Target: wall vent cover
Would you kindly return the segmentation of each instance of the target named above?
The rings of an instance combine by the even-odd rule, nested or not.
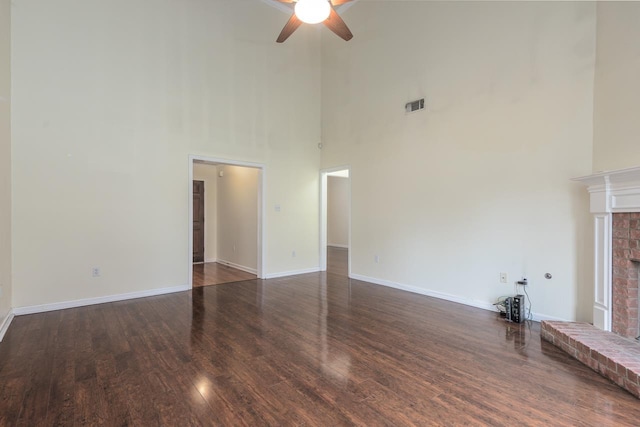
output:
[[[409,113],[421,110],[425,108],[425,99],[423,98],[421,99],[409,102],[405,105],[405,110],[408,114]]]

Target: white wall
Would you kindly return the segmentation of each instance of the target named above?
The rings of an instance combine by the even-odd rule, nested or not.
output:
[[[253,272],[257,270],[258,198],[259,169],[226,165],[221,165],[217,168],[223,172],[223,176],[218,178],[217,196],[218,200],[217,207],[217,247],[218,261],[231,264]]]
[[[327,176],[327,243],[329,246],[348,247],[348,234],[349,184],[348,178],[331,176]]]
[[[11,200],[11,124],[10,120],[11,90],[11,21],[10,17],[11,5],[11,0],[0,0],[0,330],[4,320],[11,308],[12,281],[11,276],[11,211],[12,207]]]
[[[217,166],[215,165],[194,163],[193,168],[193,179],[203,181],[205,185],[205,217],[204,256],[205,262],[215,262],[217,258],[217,189],[218,181]]]
[[[640,42],[640,2],[597,2],[597,57],[595,79],[594,144],[594,170],[613,170],[640,165]]]
[[[507,272],[510,284],[525,274],[529,279],[533,313],[554,318],[591,320],[591,264],[588,237],[591,233],[587,192],[569,178],[589,174],[592,166],[593,93],[596,11],[594,3],[550,2],[360,2],[344,14],[355,36],[348,44],[331,35],[323,36],[322,168],[350,164],[352,173],[352,271],[356,277],[441,295],[487,308],[499,296],[513,293],[513,286],[499,283],[499,272]],[[404,103],[425,96],[427,111],[405,115]],[[552,281],[542,278],[546,272],[553,273]]]
[[[188,255],[189,154],[266,164],[266,248],[265,272],[269,274],[318,267],[318,184],[320,124],[320,57],[318,28],[307,26],[299,29],[284,45],[273,43],[288,16],[260,2],[230,0],[156,1],[101,0],[92,2],[36,0],[20,1],[13,11],[13,222],[13,303],[18,307],[187,285],[190,262]],[[91,267],[101,267],[102,277],[91,278]],[[271,208],[278,203],[283,208],[278,213]],[[293,248],[298,250],[295,260],[290,255]]]

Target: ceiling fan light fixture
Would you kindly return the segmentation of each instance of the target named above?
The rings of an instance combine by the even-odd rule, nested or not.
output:
[[[295,15],[302,21],[309,24],[316,24],[324,21],[329,17],[331,10],[331,6],[327,0],[297,0],[295,7]]]

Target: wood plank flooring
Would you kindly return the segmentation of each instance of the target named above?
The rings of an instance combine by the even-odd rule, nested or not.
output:
[[[0,346],[0,426],[100,425],[173,426],[201,425],[240,426],[394,426],[417,425],[637,426],[640,419],[640,401],[546,342],[540,341],[538,325],[511,325],[490,312],[354,280],[330,272],[196,288],[188,292],[16,317]]]
[[[333,247],[329,246],[327,249],[327,272],[344,276],[348,276],[348,249],[344,248]]]
[[[193,264],[193,275],[192,286],[197,287],[224,284],[246,280],[256,279],[256,275],[219,263],[202,263],[198,264]]]

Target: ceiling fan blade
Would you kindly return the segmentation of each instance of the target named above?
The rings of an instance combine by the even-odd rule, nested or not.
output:
[[[277,43],[281,43],[285,41],[302,23],[297,17],[294,12],[289,20],[285,25],[276,41]]]
[[[323,23],[324,25],[337,35],[346,41],[348,41],[353,38],[353,35],[345,23],[332,6],[331,11],[329,16]]]
[[[334,6],[338,6],[351,1],[353,0],[330,0],[330,3]],[[277,1],[281,1],[283,0],[279,0]]]

